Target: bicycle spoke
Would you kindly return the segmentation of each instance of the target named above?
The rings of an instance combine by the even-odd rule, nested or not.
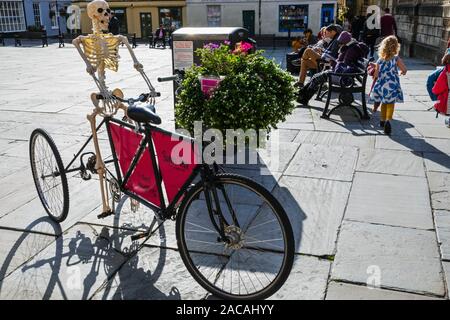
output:
[[[279,276],[286,268],[285,264],[287,252],[284,228],[280,221],[279,213],[274,210],[275,205],[271,203],[260,193],[244,184],[217,181],[218,194],[215,198],[212,191],[210,194],[214,209],[221,209],[213,212],[214,221],[220,221],[221,218],[231,224],[225,224],[220,232],[226,236],[226,242],[212,224],[205,197],[192,195],[193,199],[183,213],[183,232],[185,249],[194,268],[187,268],[200,276],[201,282],[205,284],[220,296],[224,294],[235,297],[252,296],[257,296],[280,281]],[[217,264],[213,265],[192,252],[202,252],[215,254],[226,253],[228,260],[221,271],[217,270]],[[245,196],[252,201],[247,202],[243,201]],[[223,217],[216,217],[221,213]]]

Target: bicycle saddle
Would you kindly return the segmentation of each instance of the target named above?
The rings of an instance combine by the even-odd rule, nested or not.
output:
[[[137,122],[142,123],[149,123],[153,124],[158,125],[162,122],[160,117],[154,113],[154,107],[151,105],[147,105],[145,106],[133,106],[128,108],[127,113],[129,118]]]

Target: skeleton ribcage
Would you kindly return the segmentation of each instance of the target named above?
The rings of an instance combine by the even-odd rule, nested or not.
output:
[[[83,39],[82,43],[84,50],[85,55],[92,66],[97,67],[103,64],[105,68],[114,71],[118,71],[118,61],[119,57],[118,52],[120,41],[119,39],[111,35],[103,35],[99,36],[95,35],[92,35],[87,38]]]

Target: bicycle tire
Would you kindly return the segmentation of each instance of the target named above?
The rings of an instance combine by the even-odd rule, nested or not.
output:
[[[216,174],[215,181],[222,184],[233,183],[247,188],[263,197],[275,212],[282,228],[283,232],[285,247],[283,262],[278,273],[275,278],[269,285],[258,291],[250,294],[235,294],[226,292],[204,277],[194,263],[187,247],[185,235],[185,228],[187,211],[193,201],[198,200],[204,190],[204,185],[201,181],[191,188],[188,192],[180,206],[177,217],[176,224],[176,233],[179,251],[182,259],[186,267],[195,280],[205,289],[219,298],[233,300],[264,299],[278,291],[287,279],[292,268],[294,258],[295,246],[294,238],[291,226],[287,215],[278,201],[269,191],[259,184],[248,178],[240,175],[224,173],[224,174]],[[208,215],[205,219],[210,219]]]
[[[64,221],[67,217],[69,209],[69,192],[67,178],[61,157],[56,145],[51,137],[44,129],[38,128],[33,131],[30,137],[29,150],[30,162],[34,183],[41,202],[49,217],[55,222],[60,223]],[[62,203],[58,211],[61,211],[57,214],[55,214],[54,209],[49,203],[48,195],[47,198],[43,189],[42,190],[41,179],[43,182],[44,178],[38,176],[38,169],[36,165],[37,142],[40,137],[43,139],[43,143],[47,143],[54,158],[54,163],[52,163],[52,169],[57,169],[58,175],[51,178],[60,178],[60,182],[62,194]],[[53,189],[59,187],[59,185],[55,185],[49,189]],[[53,168],[54,164],[56,168]]]

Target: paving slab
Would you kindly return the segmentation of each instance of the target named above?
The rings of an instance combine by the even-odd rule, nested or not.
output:
[[[113,248],[109,239],[103,233],[99,234],[91,227],[87,225],[78,225],[65,233],[31,260],[0,282],[0,299],[88,299],[125,262],[125,257]]]
[[[87,182],[80,179],[71,179],[69,186],[69,206],[70,204],[68,218],[61,224],[63,231],[75,224],[83,217],[89,214],[97,215],[102,212],[93,212],[94,209],[99,208],[101,204],[101,200],[98,182],[99,181],[93,180]],[[46,217],[47,214],[40,201],[35,190],[34,189],[35,196],[32,200],[22,205],[0,218],[0,226],[10,227],[25,230],[34,221],[42,217]],[[48,233],[53,234],[55,228],[49,228]]]
[[[330,267],[331,262],[327,260],[319,259],[315,257],[305,256],[296,256],[291,273],[285,283],[269,300],[324,300]]]
[[[401,118],[410,123],[419,124],[428,124],[435,125],[439,126],[442,125],[442,119],[440,118],[436,118],[436,112],[432,111],[400,111],[396,113],[401,116]]]
[[[450,174],[446,173],[432,172],[427,173],[428,178],[429,186],[431,194],[432,205],[433,209],[438,210],[449,210],[450,206]]]
[[[450,280],[450,262],[446,261],[444,263],[443,261],[443,266],[445,274],[445,277],[447,285],[447,299],[450,299],[450,292],[449,288]]]
[[[310,177],[346,181],[350,181],[353,179],[353,175],[358,155],[358,149],[356,148],[343,146],[330,146],[306,144],[302,144],[290,164],[285,173],[287,175]]]
[[[398,150],[406,151],[425,152],[445,152],[429,142],[432,142],[426,139],[418,137],[402,136],[394,136],[378,135],[376,137],[375,148],[379,149]],[[438,143],[440,144],[440,140]]]
[[[450,261],[450,211],[439,210],[434,212],[435,217],[436,229],[438,240],[440,244],[442,259]]]
[[[33,232],[26,232],[19,230],[11,230],[1,229],[0,234],[0,240],[2,244],[0,248],[0,281],[14,271],[19,267],[37,254],[55,240],[54,236],[43,234],[40,232],[49,230],[46,224],[50,224],[50,219],[43,218],[33,222],[29,229]]]
[[[258,153],[259,157],[258,162],[262,164],[257,165],[259,170],[262,165],[266,167],[265,171],[269,170],[272,173],[281,173],[285,171],[290,162],[294,155],[298,151],[299,144],[292,142],[280,142],[278,143],[274,141],[273,143],[269,143],[266,148],[262,149],[258,149]],[[245,168],[249,168],[252,166],[248,166]]]
[[[274,130],[270,133],[274,134],[276,133],[280,142],[293,142],[296,137],[299,133],[299,132],[303,132],[301,130],[285,129],[276,129],[278,130]]]
[[[421,154],[411,152],[390,150],[368,149],[361,149],[360,152],[357,167],[357,171],[400,175],[424,177],[425,173],[423,162]]]
[[[444,124],[444,120],[441,119],[441,125],[426,125],[424,124],[416,125],[416,129],[425,137],[433,138],[437,138],[450,139],[450,129]]]
[[[444,153],[450,155],[450,144],[448,139],[439,139],[429,138],[425,138],[425,140],[433,149],[429,152],[435,152]]]
[[[326,300],[434,300],[439,298],[429,296],[407,293],[398,291],[388,290],[376,288],[360,285],[356,285],[331,281],[328,286]]]
[[[362,148],[374,148],[375,144],[375,136],[368,135],[364,135],[360,136],[347,133],[332,132],[312,131],[300,131],[300,132],[295,139],[294,142],[298,143],[315,144],[319,145],[336,146],[348,146]]]
[[[350,190],[350,183],[346,182],[305,178],[289,176],[283,176],[280,181],[278,186],[273,193],[280,202],[284,208],[289,217],[296,241],[296,252],[320,256],[333,254],[335,250],[335,244],[339,227],[341,223]]]
[[[434,229],[429,197],[425,196],[428,192],[428,186],[425,178],[366,173],[356,173],[345,216],[345,219],[374,223],[406,227],[425,229]]]
[[[134,300],[198,300],[203,298],[208,294],[192,277],[181,261],[179,254],[176,250],[144,247],[134,256],[124,264],[111,280],[102,287],[93,297],[93,299]],[[205,263],[217,264],[217,272],[223,263],[217,256],[209,255],[203,255],[205,258]]]
[[[331,276],[332,280],[339,280],[362,284],[371,283],[378,283],[381,288],[392,289],[414,293],[429,294],[443,297],[445,293],[441,262],[435,233],[431,231],[379,225],[356,222],[344,221],[341,228],[338,245]]]
[[[310,110],[303,108],[295,108],[292,113],[286,117],[286,120],[282,123],[311,123],[313,122],[312,117]],[[281,122],[280,125],[282,124]]]
[[[428,171],[441,172],[446,173],[450,173],[450,155],[443,153],[424,153],[423,156],[425,163],[427,172]]]

